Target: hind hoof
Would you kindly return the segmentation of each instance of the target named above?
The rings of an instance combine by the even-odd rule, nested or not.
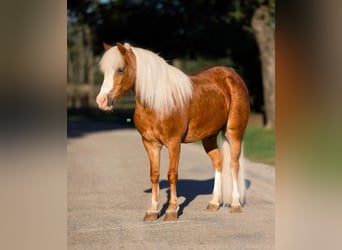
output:
[[[170,212],[165,214],[164,221],[177,221],[178,215],[177,217],[177,212]]]
[[[158,213],[146,213],[146,214],[143,221],[154,221],[158,219]]]
[[[242,213],[242,210],[241,205],[231,205],[231,211],[229,212],[234,213]]]
[[[211,203],[209,203],[207,207],[207,210],[211,212],[215,212],[219,210],[219,205]]]

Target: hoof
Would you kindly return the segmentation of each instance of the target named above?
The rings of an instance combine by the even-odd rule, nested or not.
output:
[[[177,212],[173,211],[175,212],[166,212],[165,214],[164,221],[176,221],[178,216],[177,217]]]
[[[155,213],[148,212],[148,214],[147,212],[144,218],[144,221],[154,221],[158,219],[158,214],[157,212]]]
[[[240,204],[238,205],[231,205],[231,213],[242,213],[241,205]]]
[[[219,205],[213,204],[214,203],[209,203],[207,207],[207,210],[211,212],[215,212],[219,210]]]

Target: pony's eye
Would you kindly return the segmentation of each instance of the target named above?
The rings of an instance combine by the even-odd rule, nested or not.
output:
[[[120,67],[118,68],[117,68],[116,72],[119,73],[123,73],[124,71],[124,67]]]

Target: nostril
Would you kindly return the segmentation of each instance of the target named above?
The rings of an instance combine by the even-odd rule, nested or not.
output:
[[[103,105],[107,103],[107,97],[104,95],[100,96],[97,96],[96,101],[97,104],[99,105]]]

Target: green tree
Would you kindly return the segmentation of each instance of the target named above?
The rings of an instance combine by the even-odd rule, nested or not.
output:
[[[266,120],[265,128],[274,128],[275,124],[275,41],[274,37],[275,23],[275,0],[236,0],[232,2],[234,7],[232,11],[228,15],[228,22],[234,21],[240,23],[246,30],[250,30],[254,35],[259,49],[261,68],[263,89],[264,109]]]

